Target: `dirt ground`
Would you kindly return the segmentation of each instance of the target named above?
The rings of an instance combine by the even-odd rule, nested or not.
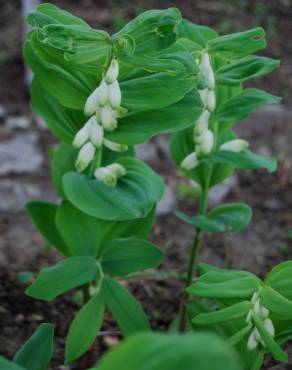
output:
[[[292,131],[291,93],[292,79],[292,43],[288,40],[292,30],[292,1],[286,0],[270,1],[250,1],[246,0],[228,1],[147,0],[141,1],[57,0],[52,2],[83,18],[95,27],[110,30],[117,29],[125,22],[145,9],[177,6],[186,17],[198,23],[214,26],[219,32],[228,33],[261,24],[267,30],[268,46],[264,54],[282,60],[282,67],[270,76],[257,80],[255,84],[283,97],[283,102],[280,106],[263,109],[237,128],[241,135],[251,140],[253,149],[259,153],[276,155],[280,161],[278,171],[273,174],[262,171],[236,173],[230,182],[211,191],[211,206],[220,202],[242,201],[248,203],[254,210],[252,222],[245,230],[235,235],[204,236],[204,247],[199,259],[221,266],[228,265],[234,268],[242,268],[264,276],[272,266],[286,259],[292,259],[292,149],[291,145]],[[26,284],[18,277],[22,271],[37,272],[43,267],[55,263],[59,257],[54,251],[45,252],[44,243],[24,212],[24,203],[31,199],[58,200],[50,182],[49,163],[49,149],[56,143],[50,134],[33,116],[30,110],[28,91],[24,81],[24,67],[21,52],[22,28],[20,2],[16,0],[0,0],[0,96],[0,153],[1,157],[0,170],[0,341],[1,354],[9,358],[41,322],[52,322],[56,328],[56,351],[50,370],[81,370],[92,364],[93,359],[98,359],[101,353],[119,341],[119,334],[112,318],[108,314],[100,336],[97,340],[88,364],[84,358],[71,367],[62,366],[64,342],[68,327],[78,308],[73,294],[66,295],[51,303],[32,300],[24,295]],[[192,228],[178,220],[172,213],[176,208],[191,214],[197,205],[188,194],[188,184],[179,177],[166,149],[167,137],[161,136],[139,150],[139,155],[153,166],[165,179],[168,191],[150,239],[158,244],[165,252],[166,258],[160,270],[180,273],[185,270],[186,261],[193,235]],[[166,278],[160,275],[155,278],[146,278],[127,282],[129,287],[142,304],[151,319],[152,327],[162,331],[167,329],[177,314],[183,284],[179,278]],[[268,358],[264,369],[291,370],[292,360],[290,355],[290,365],[276,365]],[[10,147],[10,153],[4,155],[4,149]]]

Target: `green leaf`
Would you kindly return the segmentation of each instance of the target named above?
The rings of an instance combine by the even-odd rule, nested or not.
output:
[[[201,101],[197,93],[193,92],[188,94],[180,101],[167,107],[157,110],[151,110],[131,113],[119,119],[118,129],[105,135],[106,137],[115,142],[123,144],[132,145],[145,142],[155,135],[161,133],[170,133],[184,129],[192,125],[201,113],[202,109]]]
[[[181,212],[176,213],[178,217],[184,221],[197,227],[203,230],[210,232],[225,232],[229,230],[237,232],[246,227],[250,221],[252,216],[252,212],[250,207],[242,203],[237,204],[225,204],[218,206],[214,208],[206,215],[199,215],[194,217],[190,217]]]
[[[87,256],[83,256],[79,257],[75,257],[67,258],[54,266],[45,268],[41,271],[31,286],[26,289],[26,294],[34,298],[50,301],[57,297],[59,295],[95,279],[97,272],[96,260],[94,258]]]
[[[245,58],[230,64],[227,64],[220,68],[216,72],[216,83],[224,85],[235,86],[243,82],[248,79],[258,77],[266,74],[271,72],[280,65],[280,61],[265,57],[253,56],[249,56]]]
[[[113,41],[117,44],[123,44],[125,37],[130,35],[135,41],[135,54],[150,55],[167,47],[175,41],[177,36],[177,26],[181,21],[181,15],[178,9],[173,8],[162,10],[149,10],[142,13],[128,23],[117,33],[113,35]]]
[[[131,238],[116,239],[112,241],[104,247],[101,256],[101,260],[102,268],[104,272],[113,276],[122,276],[132,272],[155,267],[160,264],[163,258],[163,254],[160,249],[153,244],[145,240],[129,237]]]
[[[291,289],[292,279],[292,261],[286,261],[279,264],[272,269],[267,276],[265,280],[265,285],[268,285],[281,294],[287,298],[287,299],[292,300],[292,293]]]
[[[261,289],[260,294],[260,301],[263,306],[270,310],[274,314],[278,315],[282,318],[288,319],[292,319],[292,302],[272,288],[268,286],[265,286]]]
[[[102,294],[102,286],[98,293],[91,298],[81,309],[77,314],[71,324],[69,330],[66,340],[65,353],[65,364],[68,364],[72,362],[77,359],[87,351],[94,342],[102,324],[104,313],[104,308],[105,308],[103,295]]]
[[[2,356],[0,356],[0,370],[25,370],[24,368],[19,366],[12,362],[6,359]]]
[[[251,323],[240,330],[232,336],[231,337],[227,339],[227,343],[231,345],[231,346],[235,346],[238,343],[243,339],[244,339],[247,334],[251,331],[252,327]]]
[[[214,119],[218,121],[220,130],[230,128],[236,123],[249,117],[249,115],[257,109],[266,105],[271,104],[276,104],[280,101],[279,97],[272,95],[262,90],[256,89],[254,88],[244,89],[244,90],[238,94],[224,102],[214,114]]]
[[[68,255],[69,253],[68,247],[64,240],[58,231],[55,224],[55,218],[58,207],[55,204],[46,202],[35,201],[27,204],[26,207],[28,213],[33,222],[41,233],[46,239],[49,243],[58,249],[63,255]]]
[[[77,131],[79,130],[86,121],[86,119],[82,112],[77,111],[73,111],[63,107],[54,99],[49,95],[46,92],[36,78],[34,78],[32,83],[31,90],[31,95],[33,107],[36,114],[40,116],[46,123],[48,127],[57,138],[67,143],[67,144],[71,144]]]
[[[238,271],[226,272],[223,270],[219,270],[215,271],[211,271],[206,273],[199,278],[196,283],[187,288],[187,292],[192,295],[204,297],[217,298],[235,298],[250,299],[252,295],[260,286],[260,281],[256,277],[256,276],[250,273],[242,271]]]
[[[82,211],[94,217],[106,220],[123,220],[146,217],[149,212],[153,207],[155,203],[161,199],[163,192],[163,180],[157,175],[144,163],[134,158],[121,158],[115,162],[123,165],[126,169],[126,175],[119,179],[116,187],[110,187],[99,181],[89,178],[84,175],[72,172],[65,175],[63,179],[64,190],[66,195],[70,202]]]
[[[192,323],[195,324],[204,325],[220,323],[222,322],[231,320],[245,316],[252,307],[252,305],[250,301],[245,301],[238,303],[226,308],[216,311],[209,313],[201,313],[196,316],[192,319]]]
[[[218,37],[218,34],[212,29],[206,26],[195,24],[185,19],[183,19],[178,28],[179,35],[179,39],[180,38],[188,39],[199,45],[200,49],[204,49],[209,41]]]
[[[53,355],[54,347],[54,329],[53,325],[49,324],[41,324],[35,332],[17,352],[14,357],[13,361],[17,364],[27,369],[32,370],[46,370],[49,363]]]
[[[121,330],[124,335],[127,336],[136,332],[145,330],[149,330],[149,323],[147,318],[139,302],[124,288],[120,284],[114,280],[107,278],[104,280],[103,291],[106,303]]]
[[[255,315],[252,316],[254,323],[260,334],[260,335],[271,353],[274,359],[281,362],[288,362],[288,357],[287,355],[281,348],[268,332],[264,326],[261,320]]]
[[[92,256],[96,256],[100,242],[101,226],[99,220],[84,213],[83,213],[67,201],[63,201],[59,207],[56,216],[56,222],[57,228],[69,247],[70,256],[84,256],[88,255]]]
[[[262,156],[257,155],[248,150],[240,152],[236,152],[224,150],[212,154],[204,160],[207,163],[218,163],[222,162],[224,163],[231,164],[236,167],[241,169],[248,170],[252,170],[260,168],[265,168],[270,172],[274,172],[277,167],[277,161],[273,158]]]
[[[150,333],[141,333],[131,337],[123,343],[104,356],[96,370],[117,370],[121,365],[126,363],[127,370],[135,370],[139,369],[148,370],[195,370],[214,370],[214,363],[217,369],[232,370],[237,370],[241,369],[238,359],[231,347],[227,345],[220,337],[211,333],[192,333],[184,335],[174,334]]]
[[[187,77],[177,75],[175,78],[169,74],[161,72],[159,73],[148,75],[127,80],[120,82],[120,86],[122,94],[122,106],[130,110],[139,111],[159,109],[164,108],[167,106],[175,103],[182,99],[187,93],[195,87],[196,81],[194,77],[185,78]]]
[[[47,24],[58,24],[58,23],[70,25],[78,25],[89,28],[89,26],[86,22],[79,18],[73,15],[67,11],[63,10],[52,4],[48,3],[44,3],[37,6],[35,11],[30,12],[27,18],[27,22],[36,27],[41,27]],[[49,20],[44,24],[45,19]]]
[[[263,28],[258,27],[245,31],[231,34],[218,37],[213,39],[208,42],[208,49],[211,53],[214,52],[219,53],[228,57],[232,59],[237,58],[243,57],[256,52],[265,48],[266,46],[265,36],[265,32]]]

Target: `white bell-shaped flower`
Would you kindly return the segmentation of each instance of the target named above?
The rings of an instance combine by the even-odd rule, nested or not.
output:
[[[211,130],[205,130],[201,136],[201,140],[200,144],[196,147],[196,150],[198,157],[204,156],[210,153],[212,150],[214,143],[214,136]]]
[[[102,125],[106,131],[112,131],[116,129],[117,125],[117,121],[115,117],[115,113],[111,106],[107,105],[103,106],[105,107],[100,108],[98,116],[100,121]]]
[[[215,77],[214,73],[212,69],[210,69],[207,75],[207,84],[209,89],[212,90],[215,88]]]
[[[75,148],[79,148],[85,144],[89,139],[90,137],[90,133],[92,121],[94,118],[95,117],[91,117],[86,123],[77,133],[74,138],[73,143],[72,143]]]
[[[209,54],[206,52],[204,52],[201,56],[199,67],[199,68],[201,72],[204,76],[207,76],[210,70],[212,71],[212,68]]]
[[[263,323],[265,328],[269,334],[273,337],[275,336],[275,329],[271,319],[268,318],[263,321]]]
[[[203,133],[202,132],[208,129],[210,114],[210,112],[206,110],[204,110],[201,114],[197,121],[195,125],[194,130],[195,135],[199,135]]]
[[[107,105],[108,100],[109,90],[108,84],[106,83],[104,79],[100,82],[102,83],[99,85],[97,96],[97,102],[100,107],[103,107],[106,103]]]
[[[126,174],[126,170],[125,167],[117,163],[113,163],[113,164],[107,166],[107,167],[115,176],[119,178],[120,177],[124,176]]]
[[[113,151],[118,152],[124,152],[128,150],[128,146],[123,144],[116,143],[104,138],[103,143],[107,148]]]
[[[108,102],[111,106],[112,108],[117,109],[120,107],[121,103],[121,92],[119,84],[117,80],[112,83],[113,84],[108,85]]]
[[[255,349],[258,345],[258,340],[256,339],[256,335],[255,330],[253,330],[250,335],[247,342],[247,347],[249,351],[251,351]]]
[[[98,107],[98,103],[99,87],[97,87],[90,95],[87,100],[85,104],[84,113],[87,115],[91,115],[95,114],[96,110]]]
[[[181,162],[180,167],[185,170],[188,171],[189,171],[195,168],[199,165],[199,161],[195,152],[193,152],[185,157],[183,161]]]
[[[106,74],[105,79],[108,84],[112,84],[115,80],[117,80],[119,73],[119,64],[117,60],[115,59],[114,58],[111,62],[110,66]]]
[[[240,152],[248,148],[249,147],[249,143],[245,140],[239,139],[235,139],[224,143],[220,146],[219,150],[224,150],[236,152]]]
[[[98,124],[95,115],[94,117],[95,121],[92,123],[90,131],[90,140],[95,147],[98,148],[102,145],[103,141],[104,134],[104,130],[102,126]]]
[[[108,186],[115,187],[117,182],[117,177],[106,167],[99,167],[101,168],[97,168],[94,174],[95,178],[99,181],[103,182],[104,183]]]
[[[94,145],[90,142],[88,142],[80,149],[75,165],[78,172],[82,172],[88,165],[93,159],[95,154],[95,149]]]
[[[201,100],[204,106],[208,105],[207,104],[207,100],[208,90],[209,92],[208,88],[203,89],[199,90],[198,90]]]
[[[208,90],[206,96],[206,106],[209,110],[209,111],[213,112],[215,110],[216,104],[216,99],[214,90]]]

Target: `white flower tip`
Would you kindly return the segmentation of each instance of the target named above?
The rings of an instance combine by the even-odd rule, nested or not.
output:
[[[206,129],[200,137],[200,143],[197,145],[196,150],[197,154],[199,157],[207,155],[211,152],[214,144],[214,136],[212,132],[213,131],[207,130]]]
[[[86,168],[93,159],[94,157],[95,152],[95,148],[92,143],[88,142],[80,149],[75,165],[78,172],[81,172],[86,169]]]
[[[117,152],[126,152],[128,150],[128,146],[123,144],[116,143],[106,139],[104,139],[103,142],[106,147],[111,150]]]
[[[104,183],[108,186],[115,187],[117,182],[117,177],[106,167],[99,167],[101,168],[97,168],[94,174],[95,178],[99,181]]]
[[[187,155],[181,163],[180,166],[183,170],[189,171],[197,167],[199,163],[199,161],[196,153],[192,153],[188,155]]]
[[[92,122],[92,116],[85,124],[77,133],[75,136],[72,144],[74,148],[79,148],[85,144],[89,139],[90,135],[90,131]]]
[[[86,115],[94,115],[98,107],[98,103],[99,87],[97,87],[90,95],[86,101],[85,105],[84,112]]]
[[[117,60],[116,59],[112,59],[110,66],[106,74],[105,79],[108,84],[110,84],[117,80],[119,73],[119,64]]]
[[[116,129],[117,125],[117,121],[115,117],[115,113],[113,109],[108,105],[106,105],[100,109],[98,114],[100,121],[106,131],[112,131]]]
[[[199,117],[196,123],[195,124],[194,131],[195,135],[199,135],[202,134],[203,131],[208,129],[210,114],[211,113],[207,110],[204,110]]]
[[[113,84],[108,85],[108,102],[111,106],[111,107],[118,110],[121,104],[121,92],[119,84],[117,80],[112,83]]]
[[[224,150],[236,152],[240,152],[248,148],[249,147],[249,143],[245,140],[240,139],[236,139],[224,143],[220,146],[219,150]]]
[[[95,121],[96,122],[92,124],[90,131],[90,140],[93,144],[97,148],[101,146],[103,142],[104,132],[104,130],[102,126],[101,126]]]
[[[108,101],[109,89],[107,84],[104,79],[101,81],[101,85],[100,83],[97,94],[97,102],[98,106],[104,106],[107,102]]]
[[[124,176],[126,174],[126,170],[125,167],[117,163],[113,163],[113,164],[107,166],[107,167],[111,172],[113,174],[118,178]]]
[[[258,340],[256,338],[255,331],[253,330],[250,335],[247,342],[247,349],[250,351],[254,350],[258,345]]]
[[[212,112],[215,110],[216,104],[216,99],[214,90],[208,90],[207,94],[206,95],[206,100],[205,100],[207,108]]]
[[[271,319],[267,318],[268,319],[265,319],[263,323],[265,328],[269,334],[273,337],[275,336],[275,329]]]

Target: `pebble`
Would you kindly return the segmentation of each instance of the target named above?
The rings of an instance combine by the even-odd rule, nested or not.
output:
[[[157,215],[160,216],[165,216],[173,213],[176,209],[177,204],[177,200],[176,195],[172,187],[168,184],[166,184],[164,193],[163,197],[160,201],[157,206]]]
[[[13,173],[30,173],[37,172],[41,167],[43,163],[43,157],[38,147],[38,137],[36,133],[25,133],[21,134],[15,135],[12,139],[0,142],[0,156],[1,160],[0,165],[0,175],[5,175]]]
[[[10,116],[6,118],[5,123],[5,129],[10,132],[16,130],[20,129],[24,130],[29,128],[30,126],[30,121],[29,117],[23,116]]]

